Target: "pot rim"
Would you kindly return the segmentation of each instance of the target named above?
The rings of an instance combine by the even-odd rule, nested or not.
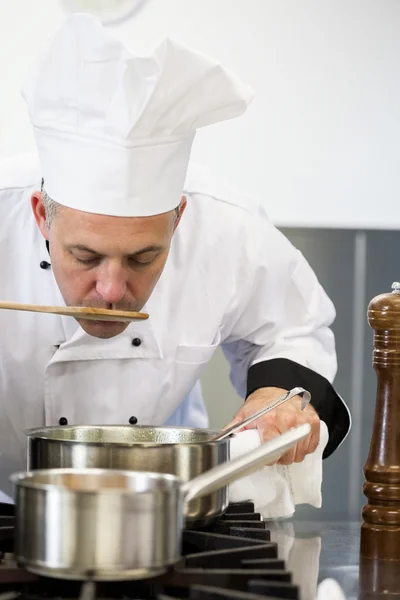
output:
[[[177,430],[180,432],[191,432],[208,434],[211,437],[218,434],[220,430],[216,430],[205,428],[195,428],[175,426],[127,425],[120,425],[116,424],[108,425],[103,424],[101,425],[81,425],[49,426],[41,427],[24,430],[24,434],[29,438],[41,439],[50,442],[62,442],[68,444],[74,444],[94,446],[114,446],[131,448],[140,446],[148,448],[151,447],[166,447],[206,445],[220,445],[229,441],[235,435],[233,434],[226,438],[216,441],[201,440],[190,442],[179,442],[133,441],[132,442],[122,441],[109,441],[66,439],[61,437],[55,437],[46,435],[50,432],[66,431],[75,429],[85,431],[100,429],[123,429],[130,430],[134,429],[149,430]]]
[[[124,469],[79,468],[55,468],[51,469],[43,469],[27,471],[21,471],[11,474],[9,478],[16,487],[22,487],[36,490],[51,491],[56,491],[68,494],[88,495],[92,494],[99,495],[137,496],[147,494],[165,493],[174,492],[172,493],[180,492],[183,483],[179,477],[172,474],[147,471],[132,471]],[[139,477],[149,479],[156,482],[161,481],[166,484],[164,489],[150,488],[143,490],[137,490],[115,486],[111,487],[94,489],[80,489],[70,488],[59,483],[43,482],[35,481],[35,478],[46,477],[50,477],[53,475],[70,475],[75,475],[92,476],[96,475],[110,477],[117,475],[125,477],[127,480]]]

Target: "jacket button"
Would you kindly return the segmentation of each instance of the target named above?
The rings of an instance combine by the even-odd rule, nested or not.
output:
[[[67,418],[63,417],[62,416],[59,420],[59,425],[62,426],[68,425],[68,422]]]
[[[41,261],[40,264],[40,268],[43,269],[47,269],[52,265],[46,261]]]
[[[133,416],[131,416],[129,420],[129,422],[132,426],[133,425],[137,424],[138,420],[137,417]]]
[[[136,347],[140,346],[141,344],[142,343],[140,338],[134,338],[132,341],[132,345]]]

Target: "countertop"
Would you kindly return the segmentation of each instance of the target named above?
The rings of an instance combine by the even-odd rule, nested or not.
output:
[[[271,538],[277,541],[281,556],[287,561],[287,567],[293,574],[293,582],[299,585],[301,590],[301,600],[315,599],[317,583],[328,577],[335,579],[341,586],[347,600],[369,600],[400,596],[400,561],[374,561],[360,558],[359,548],[361,522],[315,522],[277,521],[267,524],[271,531]]]

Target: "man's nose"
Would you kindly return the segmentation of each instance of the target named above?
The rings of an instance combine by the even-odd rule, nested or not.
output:
[[[119,303],[125,296],[127,288],[127,283],[123,268],[117,265],[110,265],[99,273],[96,284],[96,291],[106,303],[113,304]]]

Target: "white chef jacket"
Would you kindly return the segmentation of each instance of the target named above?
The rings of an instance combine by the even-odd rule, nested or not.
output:
[[[282,359],[314,376],[330,388],[331,400],[321,399],[321,406],[334,405],[341,428],[333,447],[344,441],[350,425],[348,409],[330,386],[336,372],[335,343],[330,326],[335,316],[334,308],[302,254],[271,224],[260,206],[197,166],[191,164],[184,191],[188,201],[186,210],[173,238],[170,254],[161,277],[143,311],[150,313],[149,320],[131,323],[122,334],[111,339],[89,337],[72,318],[45,314],[0,310],[0,489],[10,492],[9,474],[26,466],[26,444],[24,429],[46,425],[58,425],[62,416],[71,424],[127,424],[131,416],[137,417],[139,424],[168,424],[205,427],[208,422],[198,379],[219,345],[231,365],[231,381],[238,393],[245,398],[249,370],[252,365],[274,365],[273,360]],[[2,161],[0,168],[0,252],[1,260],[0,299],[25,303],[59,305],[64,303],[50,267],[43,268],[43,261],[52,261],[33,216],[30,201],[32,191],[40,189],[41,172],[35,155],[23,155]],[[215,402],[224,402],[224,398],[215,398]],[[140,345],[131,344],[138,337]]]

